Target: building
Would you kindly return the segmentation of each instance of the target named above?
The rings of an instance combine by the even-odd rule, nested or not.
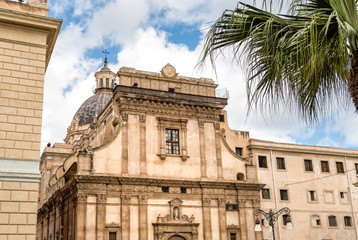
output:
[[[210,79],[179,76],[174,67],[168,64],[158,73],[146,72],[123,66],[116,74],[109,69],[105,60],[104,67],[95,74],[96,84],[95,94],[85,101],[74,116],[63,143],[48,146],[42,154],[40,168],[42,173],[38,216],[37,235],[38,239],[178,240],[251,240],[272,239],[266,221],[262,219],[263,232],[254,232],[256,217],[253,210],[261,208],[267,212],[270,208],[277,210],[286,206],[291,208],[293,230],[285,229],[287,215],[281,217],[276,225],[277,239],[357,239],[356,214],[357,199],[352,187],[352,181],[356,180],[356,167],[358,163],[358,151],[267,142],[250,138],[248,132],[231,130],[228,125],[226,113],[223,109],[228,99],[215,97],[216,84]]]
[[[0,137],[0,239],[35,239],[36,229],[36,219],[40,173],[39,168],[43,96],[44,76],[62,21],[47,17],[47,1],[39,0],[29,0],[25,3],[18,1],[0,0]]]

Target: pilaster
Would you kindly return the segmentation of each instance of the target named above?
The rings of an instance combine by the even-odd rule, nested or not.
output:
[[[227,231],[226,214],[226,202],[224,198],[219,198],[218,201],[219,224],[220,234],[220,240],[227,240]]]
[[[242,199],[240,199],[238,200],[239,206],[239,216],[240,228],[241,240],[248,240],[247,228],[246,215],[245,204],[246,206],[246,200]]]
[[[129,195],[122,195],[121,198],[121,215],[122,213],[121,220],[122,232],[122,236],[121,240],[130,240],[130,206],[131,196]]]
[[[202,202],[203,210],[203,217],[204,235],[204,239],[206,240],[210,240],[212,239],[212,235],[211,218],[211,200],[210,198],[206,198],[204,197]]]
[[[85,235],[86,215],[86,211],[87,199],[87,195],[82,193],[78,193],[77,196],[76,218],[76,232],[75,230],[76,236],[76,240],[85,240]]]
[[[105,240],[105,233],[106,215],[106,195],[104,194],[97,194],[96,212],[96,216],[97,234],[97,240]]]
[[[127,173],[128,175],[128,115],[129,114],[125,113],[121,115],[122,119],[122,174],[126,175]]]
[[[207,179],[207,171],[206,162],[205,145],[205,139],[204,122],[202,121],[198,121],[199,131],[199,136],[200,152],[201,174],[201,178],[205,179],[206,177]]]
[[[139,115],[140,127],[140,175],[142,176],[146,176],[147,172],[146,171],[146,115]]]
[[[215,146],[216,150],[217,168],[217,176],[218,180],[222,180],[223,178],[222,158],[221,152],[221,148],[220,125],[219,123],[214,123],[215,133]]]
[[[148,196],[144,196],[138,196],[139,208],[139,240],[147,240],[148,238],[148,218],[147,214],[148,214],[147,206]]]

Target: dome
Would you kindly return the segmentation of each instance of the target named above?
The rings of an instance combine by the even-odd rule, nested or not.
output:
[[[101,92],[103,93],[98,93],[92,96],[85,101],[78,110],[74,116],[73,120],[77,120],[79,121],[78,126],[89,124],[93,122],[95,116],[99,114],[104,108],[110,100],[112,97],[112,93],[106,92]]]

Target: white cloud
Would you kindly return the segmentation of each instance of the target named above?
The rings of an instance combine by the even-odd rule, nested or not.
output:
[[[86,6],[77,1],[78,9],[73,13],[79,15],[86,13],[85,17],[80,22],[69,24],[62,30],[57,42],[46,76],[43,127],[43,146],[48,141],[62,141],[66,133],[66,129],[79,106],[92,94],[92,88],[94,84],[94,73],[101,64],[101,59],[91,59],[85,56],[87,51],[102,46],[104,39],[121,48],[118,54],[118,64],[109,63],[114,73],[122,66],[133,67],[142,70],[157,72],[168,62],[176,68],[180,75],[200,77],[211,77],[219,81],[219,88],[226,87],[230,92],[229,104],[226,108],[229,116],[229,124],[233,129],[250,131],[251,137],[274,141],[287,142],[305,141],[317,133],[314,128],[308,128],[299,120],[287,114],[281,113],[273,119],[269,118],[265,119],[259,114],[253,114],[246,118],[246,88],[245,77],[242,70],[234,63],[230,57],[219,57],[217,61],[217,79],[209,64],[201,72],[195,69],[202,47],[202,42],[192,52],[186,45],[169,43],[166,32],[157,30],[153,23],[161,25],[177,23],[196,24],[201,25],[218,17],[225,8],[232,8],[236,5],[236,1],[228,0],[216,0],[204,1],[200,0],[180,1],[132,0],[134,1],[116,0],[97,6],[94,11],[94,0]],[[345,141],[338,143],[331,137],[324,136],[319,144],[338,144],[342,146],[358,147],[356,139],[358,118],[356,114],[352,113],[346,115],[344,120],[335,125],[333,130],[327,129],[327,136],[340,134],[344,136]],[[55,11],[59,14],[69,8],[67,0],[63,4],[54,5]],[[153,21],[153,15],[158,16]]]

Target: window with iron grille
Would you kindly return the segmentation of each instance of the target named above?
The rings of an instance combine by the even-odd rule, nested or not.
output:
[[[285,170],[286,169],[285,164],[285,159],[280,157],[278,157],[276,158],[277,162],[277,169]]]
[[[336,162],[337,173],[344,173],[344,169],[343,162]]]
[[[305,171],[313,171],[313,167],[312,160],[305,159],[304,162],[305,167]]]
[[[174,154],[179,155],[179,130],[177,129],[165,129],[166,141],[166,153],[169,154]]]

